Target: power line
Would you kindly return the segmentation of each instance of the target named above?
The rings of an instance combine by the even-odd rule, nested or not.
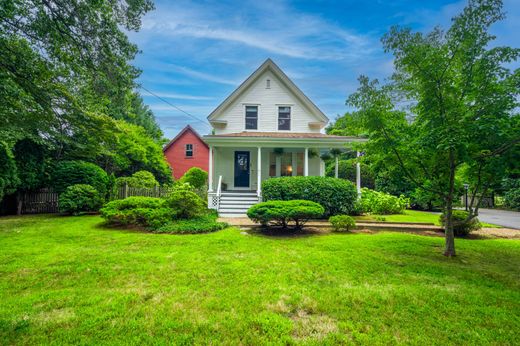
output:
[[[185,111],[179,107],[171,103],[170,102],[151,91],[144,87],[145,86],[140,85],[139,87],[160,100],[177,110],[198,121],[204,124],[210,128],[212,127],[206,122],[207,121],[202,120],[195,116]]]

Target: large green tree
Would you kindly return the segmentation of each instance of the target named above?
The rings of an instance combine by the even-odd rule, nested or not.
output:
[[[29,189],[38,186],[34,177],[36,161],[55,161],[77,159],[98,163],[102,162],[108,157],[117,157],[111,164],[109,172],[133,172],[153,164],[163,179],[165,175],[165,162],[159,160],[162,135],[153,114],[136,91],[135,79],[141,72],[130,64],[138,52],[137,46],[129,41],[124,31],[139,30],[142,16],[154,7],[150,0],[81,1],[77,0],[0,0],[0,117],[0,137],[5,143],[6,152],[17,161],[18,171],[30,168],[21,179],[20,189]],[[121,137],[130,134],[131,138],[142,137],[133,142],[132,150],[120,148],[112,144],[126,141]],[[31,157],[31,167],[21,160],[24,156],[22,151],[45,149]],[[135,148],[139,145],[144,145],[140,150]],[[129,130],[130,124],[136,127]]]
[[[475,196],[482,195],[500,179],[506,168],[509,153],[520,141],[520,131],[517,111],[520,82],[520,70],[511,71],[507,66],[518,58],[520,49],[508,47],[492,47],[493,37],[489,32],[490,26],[504,17],[501,0],[471,0],[461,14],[453,18],[452,25],[447,31],[437,28],[427,34],[415,32],[407,28],[393,27],[382,39],[385,50],[394,55],[395,72],[389,84],[381,86],[376,79],[371,81],[366,77],[360,77],[360,86],[356,93],[350,96],[347,102],[359,110],[354,114],[370,134],[369,149],[400,168],[405,179],[442,200],[447,218],[445,230],[446,237],[445,256],[455,256],[452,212],[456,189],[456,175],[459,168],[464,165],[467,173],[472,178],[472,191]],[[476,199],[471,203],[469,219],[478,215],[478,207],[480,200]]]

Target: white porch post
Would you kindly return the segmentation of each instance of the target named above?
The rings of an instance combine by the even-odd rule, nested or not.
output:
[[[335,158],[335,178],[338,178],[339,168],[339,158],[337,155]]]
[[[208,180],[208,192],[213,192],[213,146],[210,146],[209,149],[209,155]]]
[[[356,182],[358,197],[362,196],[361,195],[361,176],[360,167],[360,163],[359,160],[356,164]],[[360,157],[360,153],[358,150],[357,155],[358,159]]]
[[[320,157],[320,176],[323,177],[325,176],[325,163]]]
[[[257,196],[260,197],[261,195],[261,147],[258,147],[257,152]]]
[[[308,176],[308,153],[309,149],[307,148],[305,148],[304,159],[304,176]]]

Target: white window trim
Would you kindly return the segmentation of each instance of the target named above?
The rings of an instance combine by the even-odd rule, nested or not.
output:
[[[293,107],[290,105],[284,105],[276,104],[277,110],[277,131],[280,132],[292,132],[293,126]],[[279,108],[282,107],[290,107],[289,130],[280,130],[279,127],[278,123],[279,119]]]
[[[249,132],[257,132],[259,131],[260,123],[260,104],[246,103],[242,103],[243,105],[243,127],[244,131]],[[256,106],[257,108],[257,128],[255,129],[246,129],[246,107],[249,106]]]
[[[190,143],[186,143],[188,144],[185,144],[185,157],[194,157],[194,145]],[[188,151],[191,151],[191,156],[187,155]],[[188,149],[188,145],[192,146],[191,147],[191,150]]]

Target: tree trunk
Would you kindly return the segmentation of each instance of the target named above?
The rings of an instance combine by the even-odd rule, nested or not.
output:
[[[445,230],[445,250],[444,255],[448,257],[452,257],[456,256],[455,247],[452,214],[452,201],[448,201],[445,213],[446,217]]]
[[[445,213],[446,217],[445,228],[445,250],[444,255],[448,257],[452,257],[456,256],[454,235],[453,226],[452,214],[453,210],[453,199],[455,184],[455,175],[456,171],[455,156],[453,150],[450,150],[449,156],[450,166],[450,175],[448,193],[446,200],[446,209]]]

